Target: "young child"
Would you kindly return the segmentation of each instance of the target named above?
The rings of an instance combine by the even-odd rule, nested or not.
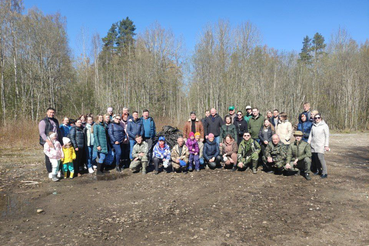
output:
[[[73,160],[77,159],[76,158],[76,154],[74,149],[72,146],[71,141],[69,138],[65,137],[63,137],[63,143],[64,145],[62,149],[64,154],[64,158],[62,159],[64,175],[64,179],[67,178],[67,175],[69,169],[71,180],[74,176],[74,171]]]
[[[52,181],[56,182],[60,180],[57,177],[60,161],[64,156],[64,154],[62,150],[62,147],[60,143],[57,139],[57,134],[55,133],[51,133],[48,138],[52,143],[53,147],[50,147],[48,143],[45,143],[44,148],[44,153],[49,157],[52,167]]]
[[[189,135],[189,139],[187,140],[186,145],[188,147],[190,155],[189,156],[189,171],[192,171],[193,169],[193,162],[195,162],[195,170],[198,171],[200,170],[199,161],[199,147],[198,143],[195,139],[195,135],[192,131]]]
[[[203,150],[204,144],[202,140],[201,138],[200,140],[201,135],[200,132],[196,132],[195,134],[195,138],[198,143],[199,149],[199,160],[200,166],[204,165]]]

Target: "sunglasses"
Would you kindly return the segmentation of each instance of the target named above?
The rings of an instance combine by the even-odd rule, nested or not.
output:
[[[321,119],[321,117],[314,117],[314,119]]]
[[[242,136],[247,137],[251,136],[252,135],[246,134]]]
[[[241,116],[243,115],[241,114],[236,114]]]

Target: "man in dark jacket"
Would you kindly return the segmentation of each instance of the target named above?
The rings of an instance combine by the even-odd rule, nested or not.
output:
[[[58,137],[58,141],[63,144],[62,139],[63,135],[62,134],[59,127],[59,123],[57,119],[55,117],[54,119],[55,113],[55,109],[51,108],[48,108],[46,114],[47,116],[39,122],[39,127],[38,125],[40,138],[39,137],[40,145],[44,146],[45,143],[49,145],[51,147],[53,146],[52,142],[47,138],[50,132],[52,132],[57,133]],[[52,178],[52,168],[51,163],[48,156],[46,154],[45,156],[45,162],[46,168],[49,174],[49,178]]]
[[[221,127],[224,123],[222,119],[217,113],[216,109],[214,108],[212,108],[210,112],[211,114],[207,119],[205,124],[207,125],[204,127],[205,133],[206,136],[210,134],[210,133],[214,134],[215,138],[215,140],[219,145],[220,141],[220,137],[219,139],[220,133],[220,129]]]
[[[143,112],[141,119],[143,125],[144,131],[144,139],[143,139],[148,145],[148,151],[147,155],[148,159],[149,166],[152,159],[152,157],[153,139],[154,139],[156,135],[156,127],[155,122],[153,118],[149,116],[149,110],[145,109]]]
[[[274,127],[276,127],[279,123],[280,118],[279,114],[279,110],[278,109],[274,109],[273,111],[273,115],[269,120]]]
[[[236,126],[237,133],[238,135],[237,142],[238,146],[241,142],[243,138],[243,134],[246,132],[248,132],[248,125],[245,119],[244,119],[242,111],[238,111],[237,114],[237,116],[234,121],[234,125]]]
[[[202,124],[204,128],[204,132],[205,131],[206,121],[207,119],[210,115],[210,110],[206,110],[205,113],[205,117],[201,119]]]
[[[307,119],[307,121],[311,120],[310,104],[309,102],[305,102],[303,106],[304,110],[303,112],[299,114],[299,123],[301,123],[301,114],[305,114]]]
[[[134,111],[132,115],[133,117],[133,119],[128,120],[127,130],[128,136],[129,134],[130,150],[130,157],[131,161],[133,159],[132,155],[132,151],[135,144],[136,144],[135,137],[138,135],[143,136],[144,134],[144,127],[141,119],[139,118],[138,117],[138,112],[136,111]]]
[[[214,140],[214,134],[210,133],[204,145],[203,151],[203,155],[206,163],[208,164],[209,168],[213,169],[220,165],[221,159],[219,147],[218,143]]]

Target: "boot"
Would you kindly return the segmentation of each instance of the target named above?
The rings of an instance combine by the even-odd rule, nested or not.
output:
[[[306,180],[311,180],[311,178],[309,174],[310,173],[305,173],[304,177],[305,177]]]
[[[74,175],[74,171],[70,172],[70,179],[73,179]]]
[[[96,174],[98,175],[102,175],[103,174],[102,169],[102,163],[97,163],[97,170]]]
[[[253,160],[252,161],[252,173],[255,174],[257,173],[257,161]]]
[[[235,166],[233,166],[232,171],[233,172],[237,170],[237,167]]]
[[[64,172],[64,179],[68,178],[67,177],[67,172]]]
[[[118,163],[116,166],[116,170],[117,172],[121,172],[121,169]]]
[[[146,174],[146,170],[147,162],[142,162],[142,173],[143,175]]]

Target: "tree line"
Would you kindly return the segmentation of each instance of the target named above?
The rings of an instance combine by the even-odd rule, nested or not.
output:
[[[66,19],[59,14],[46,15],[37,9],[32,9],[25,13],[22,0],[0,0],[0,63],[1,121],[3,125],[12,120],[21,119],[36,121],[44,116],[44,110],[50,106],[56,108],[59,115],[78,115],[84,113],[103,113],[109,105],[119,113],[124,106],[137,110],[149,109],[155,117],[166,118],[179,122],[188,117],[188,113],[194,110],[200,115],[204,114],[205,110],[214,107],[222,114],[226,114],[229,106],[233,105],[244,111],[246,105],[257,106],[262,113],[275,108],[287,112],[291,121],[295,122],[304,102],[308,102],[321,113],[332,129],[364,130],[369,128],[369,82],[369,41],[359,44],[349,36],[346,30],[340,29],[332,35],[328,44],[320,33],[316,33],[311,37],[303,37],[301,53],[280,51],[262,44],[260,31],[249,21],[234,27],[227,21],[221,20],[204,28],[192,54],[187,53],[181,39],[177,37],[169,30],[156,23],[142,32],[136,34],[136,28],[133,21],[127,17],[112,24],[103,38],[96,34],[88,41],[85,35],[80,38],[82,50],[77,58],[73,58],[68,43],[68,37],[66,31]]]

